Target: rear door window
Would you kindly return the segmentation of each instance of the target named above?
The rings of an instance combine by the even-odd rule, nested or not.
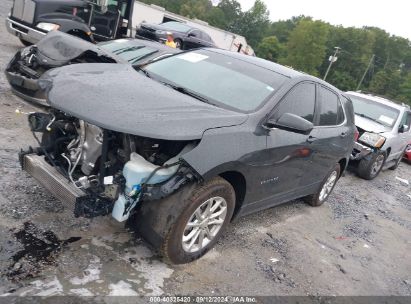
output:
[[[337,125],[341,124],[344,120],[344,113],[340,102],[337,94],[326,88],[322,86],[319,86],[319,94],[320,98],[319,111],[319,126],[330,126]]]
[[[277,109],[275,116],[276,118],[280,118],[284,113],[289,113],[294,114],[303,118],[313,123],[314,116],[315,100],[316,93],[315,88],[315,84],[307,82],[299,84],[289,91],[282,101]]]

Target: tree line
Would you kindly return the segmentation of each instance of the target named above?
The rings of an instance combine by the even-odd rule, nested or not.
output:
[[[269,11],[262,0],[256,0],[253,6],[247,11],[242,11],[240,3],[235,0],[221,0],[217,6],[213,6],[211,0],[141,0],[148,4],[155,4],[163,7],[167,10],[187,17],[201,19],[216,27],[244,36],[255,51],[257,56],[282,64],[318,77],[323,78],[329,64],[329,56],[334,55],[334,47],[339,47],[338,59],[333,65],[327,77],[327,81],[344,91],[351,90],[357,90],[359,82],[366,73],[359,89],[411,104],[411,43],[408,39],[390,34],[382,29],[375,27],[365,27],[361,28],[336,26],[320,20],[316,20],[308,16],[297,16],[289,19],[272,22],[269,18]]]

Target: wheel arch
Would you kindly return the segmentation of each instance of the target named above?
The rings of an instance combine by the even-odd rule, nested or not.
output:
[[[245,198],[246,193],[246,189],[247,183],[245,178],[243,174],[237,171],[231,170],[230,171],[226,171],[219,174],[217,175],[219,176],[227,181],[233,188],[235,192],[236,199],[234,212],[233,217],[234,218],[238,212],[240,210]]]
[[[348,160],[347,158],[343,158],[339,160],[338,163],[340,166],[340,177],[342,176],[346,169],[348,164]]]

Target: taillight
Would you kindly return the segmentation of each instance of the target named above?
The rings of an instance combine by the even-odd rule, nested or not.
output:
[[[359,137],[359,132],[357,128],[355,128],[354,137],[354,141],[358,141]]]
[[[73,7],[72,14],[74,16],[78,15],[77,14],[77,7]]]

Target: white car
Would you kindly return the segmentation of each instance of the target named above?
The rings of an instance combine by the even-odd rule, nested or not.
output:
[[[409,106],[402,104],[395,103],[387,99],[372,95],[353,92],[348,92],[344,94],[351,99],[353,103],[355,115],[355,124],[358,130],[358,134],[356,140],[353,151],[350,158],[352,164],[357,167],[357,173],[360,177],[370,180],[376,177],[383,168],[396,169],[400,163],[407,146],[411,141],[411,111]]]

